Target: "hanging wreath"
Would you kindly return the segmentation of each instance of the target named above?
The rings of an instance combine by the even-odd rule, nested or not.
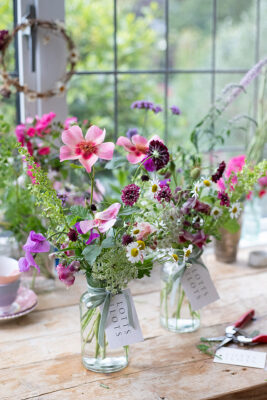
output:
[[[14,29],[12,33],[10,33],[6,30],[0,31],[0,73],[4,83],[0,93],[5,97],[9,97],[11,93],[10,87],[15,87],[16,91],[24,93],[27,96],[28,100],[35,100],[38,98],[47,98],[59,95],[65,92],[67,82],[68,82],[74,73],[76,64],[78,60],[78,54],[73,41],[66,31],[63,23],[54,21],[53,22],[36,19],[29,19],[29,20],[18,25]],[[61,35],[66,42],[68,51],[68,55],[67,59],[69,67],[61,78],[56,83],[55,87],[43,92],[39,92],[29,88],[26,84],[22,86],[19,82],[19,79],[8,74],[6,66],[5,58],[8,47],[13,40],[18,31],[22,31],[29,27],[41,27],[50,31],[61,34]],[[48,42],[50,38],[44,38],[44,45]]]

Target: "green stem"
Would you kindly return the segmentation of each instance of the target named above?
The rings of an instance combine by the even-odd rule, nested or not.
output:
[[[168,301],[167,288],[167,284],[164,290],[164,294],[165,308],[165,320],[166,326],[168,329]]]
[[[100,350],[100,346],[98,341],[99,325],[100,325],[101,313],[99,312],[96,319],[95,332],[95,338],[96,342],[95,347],[95,358],[98,358]]]
[[[126,359],[128,363],[129,351],[129,346],[127,345],[128,346],[124,346]]]
[[[92,167],[91,182],[91,191],[90,202],[90,206],[91,206],[93,202],[93,198],[94,184],[95,175],[95,171],[94,167]]]
[[[177,324],[177,320],[181,318],[181,310],[185,294],[184,290],[182,288],[180,282],[179,284],[179,288],[178,303],[176,313],[176,322]]]
[[[37,270],[34,268],[32,276],[32,279],[31,286],[30,286],[32,290],[33,290],[35,286],[35,282],[37,273]]]

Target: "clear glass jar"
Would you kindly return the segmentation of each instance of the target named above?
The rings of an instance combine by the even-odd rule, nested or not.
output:
[[[125,368],[128,364],[129,346],[125,346],[118,349],[110,349],[105,336],[105,343],[103,349],[98,342],[98,334],[101,315],[99,307],[93,308],[90,299],[91,295],[86,291],[81,297],[80,302],[80,312],[81,334],[81,346],[82,362],[86,369],[96,372],[107,373],[115,372]]]
[[[182,287],[180,278],[173,280],[174,275],[178,270],[180,266],[176,263],[167,262],[162,266],[161,273],[161,282],[160,305],[160,322],[162,327],[172,332],[181,333],[192,332],[198,329],[200,325],[200,314],[192,309],[191,305],[187,298],[185,293]]]

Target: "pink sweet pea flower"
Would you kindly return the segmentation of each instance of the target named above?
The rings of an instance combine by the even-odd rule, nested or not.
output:
[[[98,126],[91,126],[88,130],[84,138],[80,126],[74,125],[67,130],[63,131],[62,136],[62,140],[65,145],[60,148],[60,161],[69,160],[74,160],[78,159],[85,168],[88,173],[91,173],[91,168],[99,158],[107,160],[111,160],[113,156],[114,144],[110,142],[103,143],[105,136],[105,129],[103,132]]]
[[[101,212],[95,213],[94,218],[95,216],[95,219],[82,221],[78,224],[82,232],[85,233],[94,228],[98,228],[99,232],[103,233],[107,231],[115,224],[117,215],[120,209],[121,205],[120,203],[114,203],[105,210]]]
[[[148,236],[156,231],[156,228],[147,222],[140,222],[142,223],[138,223],[135,227],[134,230],[138,230],[139,231],[136,235],[136,239],[138,240],[142,240],[147,238]]]
[[[123,136],[119,137],[116,144],[123,147],[129,153],[127,156],[128,161],[133,164],[136,164],[144,160],[146,155],[149,148],[149,143],[153,140],[158,140],[162,142],[164,142],[156,135],[152,137],[149,142],[145,137],[144,137],[140,135],[136,134],[132,136],[131,140]]]
[[[80,267],[80,262],[78,261],[73,261],[72,263],[67,266],[66,264],[66,266],[60,263],[56,268],[58,275],[59,279],[68,287],[72,285],[74,283],[75,279],[75,278],[74,274],[79,271]]]
[[[29,270],[31,266],[35,267],[39,272],[40,270],[39,266],[36,263],[32,254],[33,253],[39,253],[48,252],[50,249],[50,245],[46,238],[41,234],[34,231],[31,231],[25,244],[22,249],[25,251],[25,257],[21,257],[19,260],[19,268],[21,272],[24,272]]]
[[[66,130],[70,128],[73,123],[77,123],[78,120],[77,117],[69,117],[65,120],[64,125],[64,129]]]

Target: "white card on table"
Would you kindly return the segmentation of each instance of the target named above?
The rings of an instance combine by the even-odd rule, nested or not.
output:
[[[120,294],[115,295],[111,297],[110,306],[109,308],[105,331],[108,343],[110,348],[113,349],[139,342],[144,340],[133,301],[130,290],[126,289]],[[128,296],[130,302],[132,306],[132,312],[134,324],[135,328],[129,325],[128,316],[128,312],[127,303],[124,294],[125,291]]]
[[[264,368],[266,361],[266,353],[257,351],[245,350],[230,348],[223,347],[218,349],[214,358],[214,362],[218,363],[234,365],[249,367],[260,368]]]
[[[207,305],[219,299],[219,296],[211,278],[209,272],[206,268],[198,264],[194,264],[186,269],[181,279],[181,283],[186,294],[191,304],[193,311],[198,310]]]

